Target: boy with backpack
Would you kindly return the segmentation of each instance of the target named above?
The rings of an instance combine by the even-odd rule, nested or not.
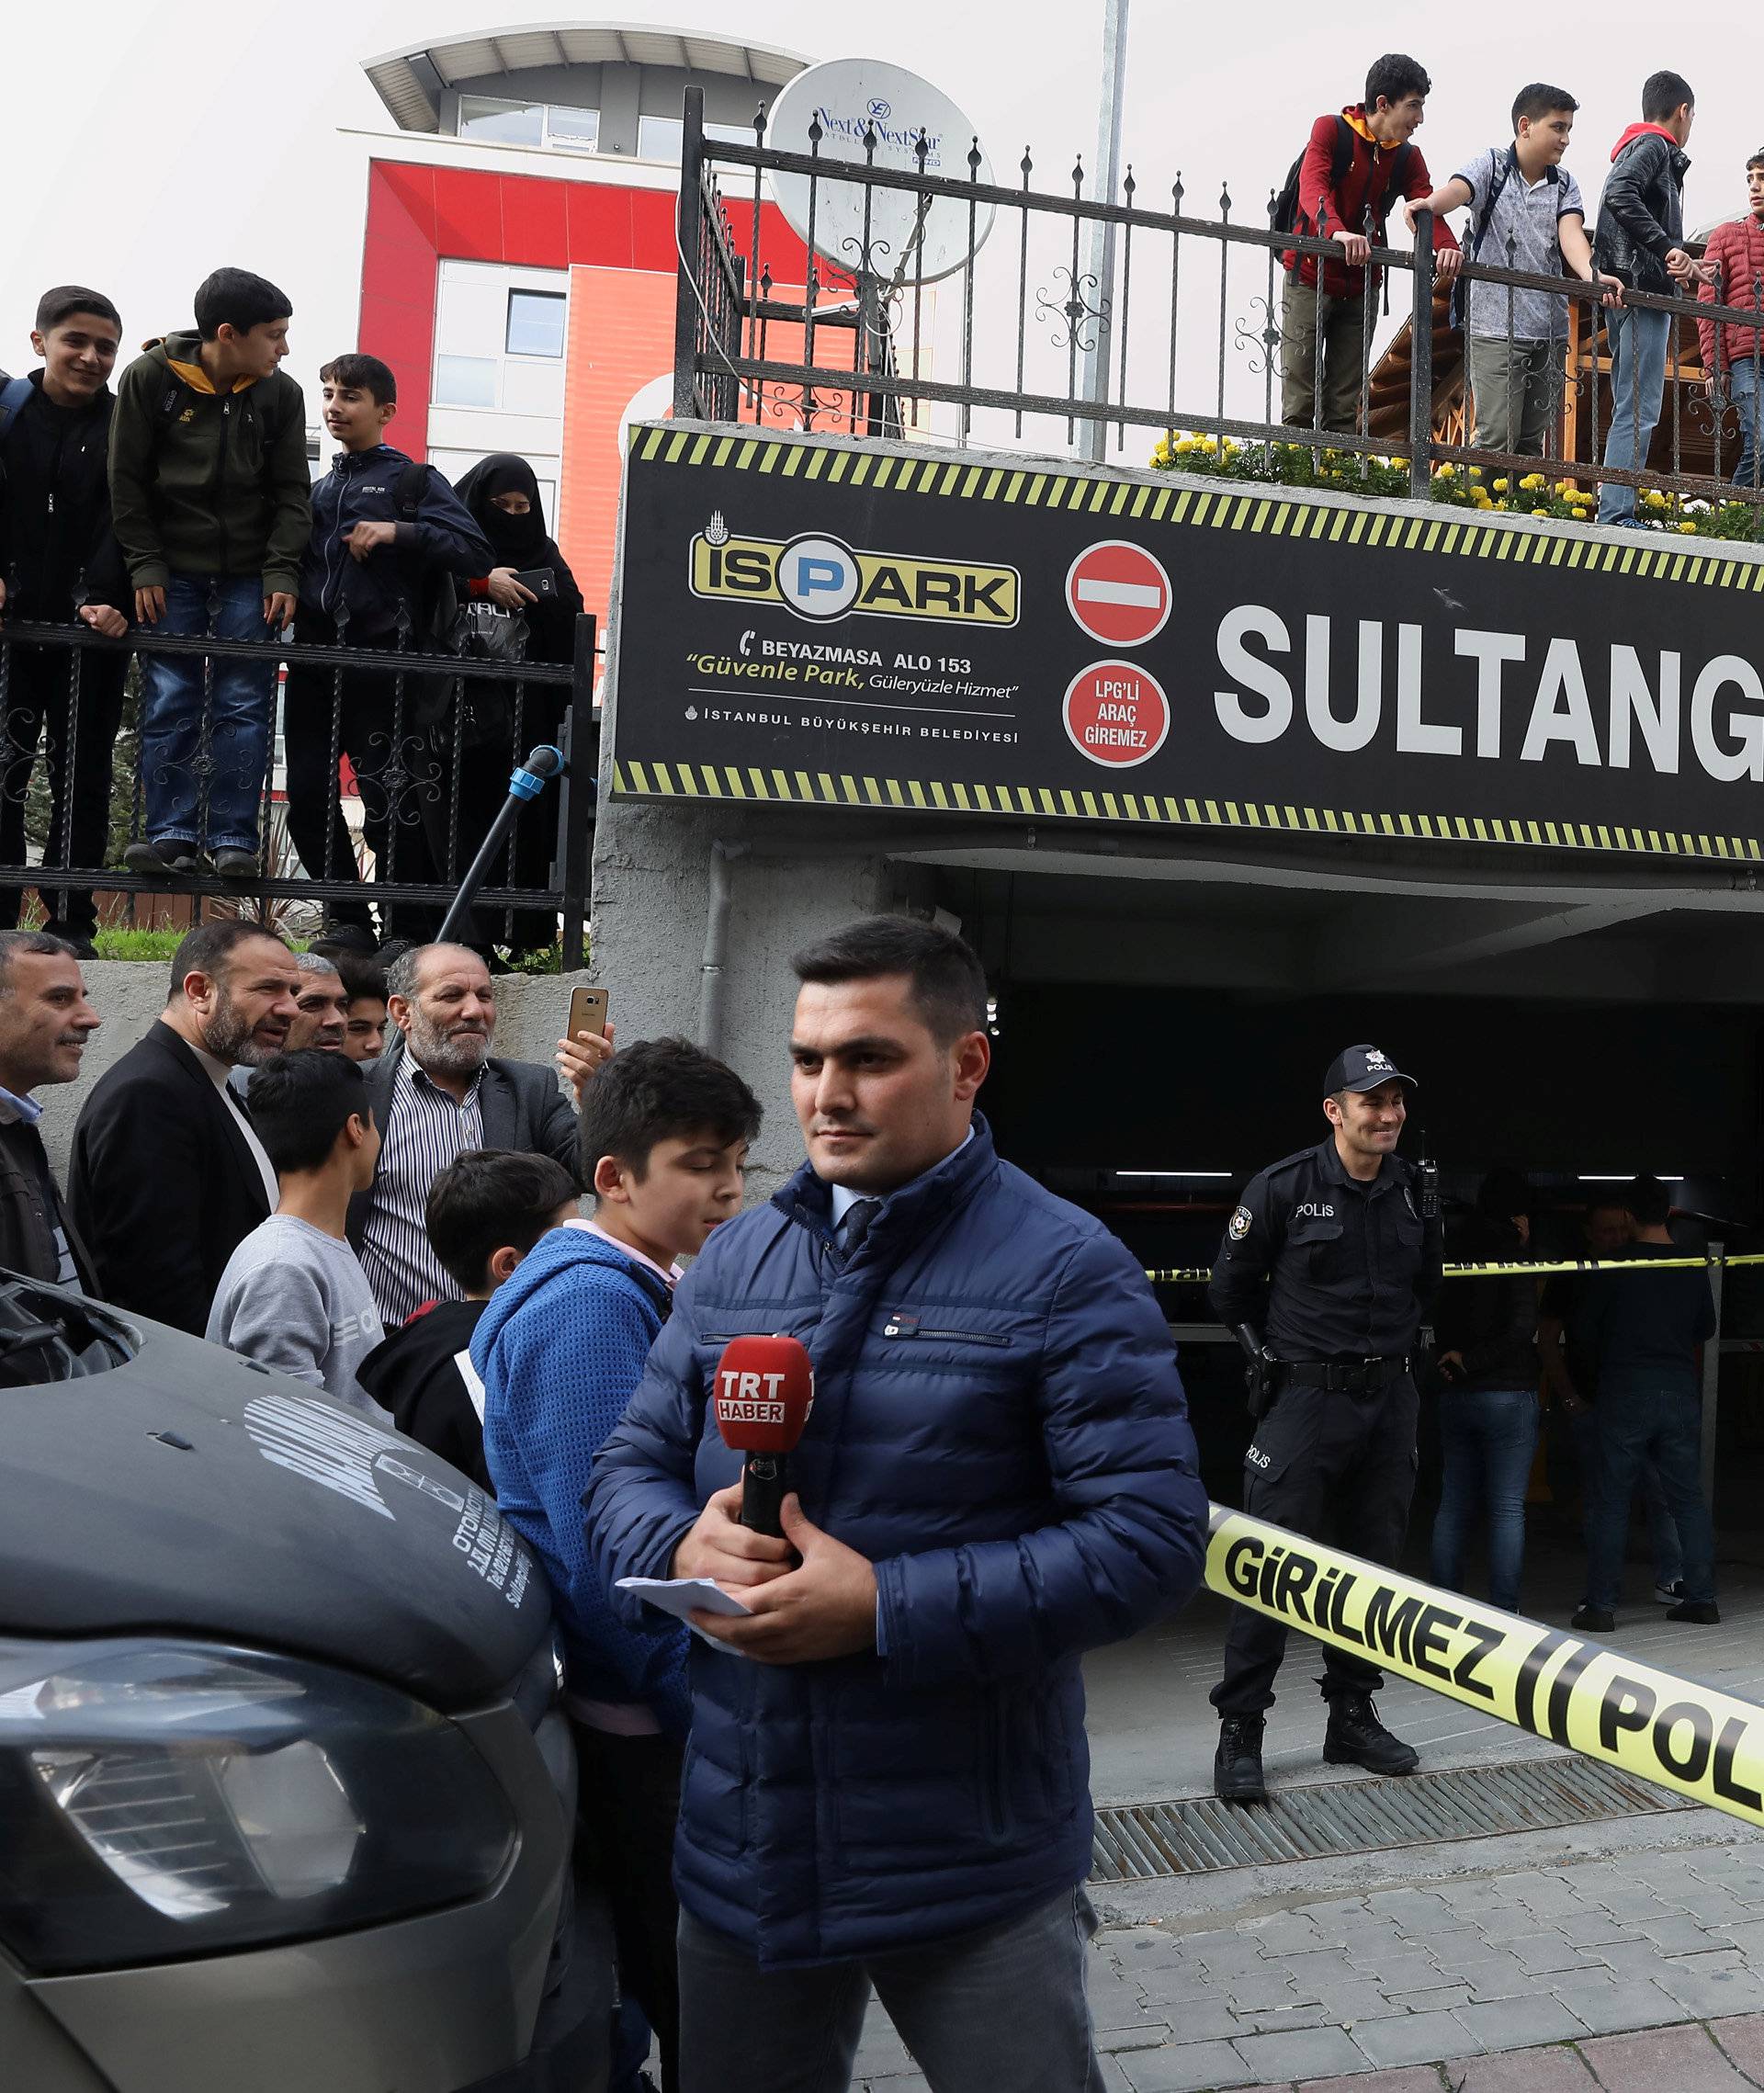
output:
[[[397,409],[395,375],[379,357],[352,353],[334,358],[321,369],[324,427],[340,447],[329,473],[313,487],[311,528],[300,569],[297,636],[301,643],[434,653],[443,651],[455,604],[452,578],[481,572],[492,549],[447,481],[432,466],[413,461],[384,440]],[[413,795],[439,791],[440,760],[430,752],[427,730],[449,695],[431,677],[302,663],[298,653],[290,661],[285,716],[288,831],[307,871],[314,879],[356,882],[359,873],[338,798],[338,756],[348,756],[362,795],[366,836],[379,878],[421,883],[435,877]],[[327,910],[333,921],[373,928],[367,902],[345,901]],[[405,913],[404,930],[424,928]]]
[[[114,399],[108,381],[120,345],[120,322],[113,302],[96,290],[72,284],[49,289],[39,301],[31,341],[43,368],[0,383],[0,613],[23,620],[67,624],[77,618],[108,639],[126,637],[131,595],[111,525],[107,461]],[[0,865],[25,865],[27,803],[39,735],[45,729],[51,816],[43,865],[96,867],[107,860],[113,750],[121,715],[128,655],[120,651],[17,645],[10,651],[4,737],[0,737]],[[82,957],[95,957],[96,905],[90,890],[45,888],[46,931],[71,943]],[[0,929],[17,927],[23,888],[0,885]]]
[[[303,394],[278,368],[287,354],[291,301],[266,278],[234,267],[212,272],[195,294],[196,330],[153,342],[121,379],[110,431],[109,473],[114,526],[129,566],[136,623],[161,635],[266,641],[291,619],[310,514]],[[277,671],[267,648],[262,662],[220,656],[209,661],[208,702],[201,651],[146,655],[141,749],[145,832],[123,854],[130,871],[155,878],[198,872],[205,849],[221,877],[250,877],[257,871],[259,801],[265,784]]]
[[[1273,209],[1274,230],[1335,242],[1340,255],[1283,254],[1282,420],[1288,424],[1351,433],[1355,427],[1368,348],[1366,300],[1379,275],[1369,264],[1372,246],[1385,244],[1385,221],[1394,201],[1426,197],[1432,183],[1413,135],[1422,123],[1430,78],[1415,59],[1388,53],[1376,61],[1368,73],[1363,103],[1318,118]],[[1433,240],[1439,274],[1449,277],[1459,260],[1456,238],[1442,218],[1435,218]]]
[[[1430,209],[1437,218],[1467,203],[1473,207],[1471,239],[1464,258],[1533,275],[1573,275],[1584,282],[1603,281],[1605,305],[1621,302],[1622,283],[1595,271],[1580,192],[1574,177],[1561,169],[1578,104],[1565,89],[1536,82],[1522,88],[1513,103],[1511,145],[1491,147],[1463,165],[1445,184],[1416,203],[1405,203],[1405,219],[1413,233],[1417,209]],[[1564,375],[1569,300],[1547,292],[1460,279],[1453,296],[1453,320],[1464,326],[1467,373],[1475,403],[1474,447],[1528,458],[1548,455]]]
[[[360,1364],[360,1383],[391,1416],[398,1430],[436,1453],[494,1496],[483,1448],[484,1385],[470,1359],[469,1344],[494,1293],[541,1239],[580,1215],[580,1191],[571,1174],[549,1155],[477,1149],[463,1154],[436,1176],[426,1201],[424,1219],[432,1248],[465,1298],[425,1306],[391,1334]]]

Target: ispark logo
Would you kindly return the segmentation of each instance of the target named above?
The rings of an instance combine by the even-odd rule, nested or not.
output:
[[[1020,577],[1015,568],[858,549],[830,535],[805,532],[786,541],[731,535],[718,517],[690,543],[690,584],[694,594],[706,598],[780,604],[807,623],[827,624],[856,614],[919,618],[1007,629],[1018,621]]]

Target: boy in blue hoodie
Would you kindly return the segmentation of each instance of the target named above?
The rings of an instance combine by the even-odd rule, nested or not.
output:
[[[582,1098],[580,1174],[594,1194],[594,1218],[569,1221],[542,1239],[494,1294],[471,1339],[471,1359],[485,1386],[484,1452],[501,1510],[542,1561],[551,1583],[565,1650],[565,1695],[581,1759],[580,1827],[586,1857],[612,1906],[623,1989],[642,2009],[662,2045],[664,2093],[676,2087],[677,2008],[672,1857],[682,1748],[689,1720],[685,1629],[671,1623],[633,1630],[614,1615],[586,1545],[582,1500],[599,1446],[620,1419],[669,1311],[678,1259],[699,1252],[714,1228],[740,1210],[745,1154],[762,1115],[752,1091],[729,1069],[682,1039],[662,1039],[623,1048],[605,1065]],[[635,2062],[614,2091],[638,2085]]]
[[[476,522],[438,470],[411,459],[384,440],[396,411],[395,374],[377,356],[355,353],[334,358],[321,369],[324,426],[340,447],[329,472],[313,486],[311,536],[300,571],[295,636],[303,644],[435,652],[441,642],[434,627],[451,605],[446,578],[480,574],[493,555]],[[355,882],[359,875],[337,793],[339,756],[348,756],[362,794],[365,834],[380,878],[422,883],[437,877],[424,837],[434,820],[418,820],[406,794],[440,793],[441,761],[429,752],[428,728],[446,696],[432,678],[354,667],[342,671],[300,661],[298,649],[290,660],[285,715],[288,831],[303,865],[313,879]],[[332,921],[374,927],[367,902],[343,901],[327,908]],[[401,928],[432,934],[434,922],[411,914]]]

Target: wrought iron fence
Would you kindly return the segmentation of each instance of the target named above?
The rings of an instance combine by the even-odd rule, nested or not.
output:
[[[107,639],[85,625],[0,619],[0,922],[16,922],[28,889],[37,889],[49,922],[81,937],[108,920],[133,922],[143,896],[175,897],[175,912],[194,922],[206,907],[316,931],[320,921],[356,922],[383,937],[433,935],[507,792],[511,765],[539,742],[564,749],[566,773],[523,811],[473,907],[469,940],[523,952],[560,944],[563,967],[582,964],[599,735],[594,706],[596,620],[578,617],[572,662],[558,664],[420,652],[407,626],[395,648],[332,644],[219,637],[212,593],[206,633],[175,637],[141,628]],[[169,833],[185,839],[177,853],[142,847]],[[350,777],[356,824],[348,820],[342,786]],[[252,845],[218,865],[223,843]],[[184,666],[168,684],[163,663]]]
[[[1257,450],[1238,470],[1286,477],[1327,464],[1348,481],[1396,458],[1410,493],[1424,497],[1462,476],[1483,488],[1534,473],[1579,495],[1603,486],[1607,512],[1634,510],[1637,494],[1740,505],[1728,534],[1749,536],[1764,503],[1764,457],[1749,438],[1764,364],[1764,278],[1752,281],[1739,304],[1627,290],[1607,310],[1605,284],[1521,270],[1510,243],[1506,262],[1464,261],[1455,274],[1477,307],[1471,322],[1521,397],[1480,402],[1428,212],[1417,211],[1411,245],[1367,218],[1365,266],[1350,274],[1352,297],[1309,299],[1296,279],[1306,266],[1341,267],[1341,242],[1283,232],[1238,220],[1229,187],[1220,187],[1215,217],[1193,215],[1181,175],[1156,209],[1128,167],[1117,201],[1089,198],[1081,161],[1051,190],[1025,149],[1014,184],[981,180],[978,143],[967,153],[967,177],[930,171],[922,136],[911,169],[880,164],[873,128],[858,162],[830,155],[813,125],[807,153],[773,147],[762,111],[751,143],[705,136],[701,92],[686,91],[673,411],[704,419],[860,433],[909,433],[960,447],[1059,449],[1099,424],[1122,460],[1136,464],[1178,431]],[[969,253],[951,277],[926,281],[922,242],[898,239],[900,198],[912,199],[915,224],[937,205],[967,215]],[[807,243],[768,218],[768,176],[807,182]],[[836,261],[815,234],[819,200],[838,197],[852,232]],[[1107,288],[1087,263],[1093,232],[1113,226],[1119,260]],[[1664,400],[1653,418],[1648,372],[1659,373]],[[1477,443],[1478,420],[1509,441]],[[731,207],[748,221],[744,243],[730,221]]]

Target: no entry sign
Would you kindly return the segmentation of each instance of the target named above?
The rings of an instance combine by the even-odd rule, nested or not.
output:
[[[1069,684],[1062,710],[1068,735],[1081,753],[1102,765],[1125,768],[1144,763],[1158,752],[1168,734],[1170,717],[1168,698],[1158,682],[1136,664],[1110,660],[1086,668]]]
[[[1074,560],[1067,574],[1067,604],[1079,626],[1092,638],[1110,646],[1136,646],[1159,634],[1170,616],[1173,593],[1163,564],[1143,549],[1127,541],[1109,540],[1091,546]]]

